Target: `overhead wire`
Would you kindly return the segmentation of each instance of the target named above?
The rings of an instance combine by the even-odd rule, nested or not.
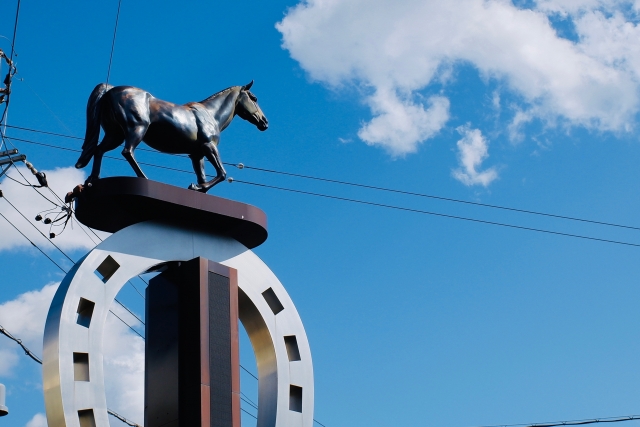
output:
[[[5,216],[1,212],[0,215],[33,246],[37,249],[48,259],[62,271],[65,273],[69,273],[54,260],[42,249],[32,241],[17,227]],[[113,314],[117,318],[130,329],[142,338],[145,339],[142,335],[110,309],[109,308],[109,312]],[[131,311],[127,309],[129,312]]]
[[[11,96],[11,85],[13,77],[17,71],[13,59],[16,54],[15,47],[15,42],[16,42],[21,0],[18,0],[17,3],[15,20],[14,24],[13,35],[11,43],[11,51],[9,59],[9,69],[6,82],[6,90],[5,107],[1,117],[0,115],[0,137],[3,139],[0,143],[0,150],[6,143],[4,138],[6,131],[6,122],[8,114]]]
[[[640,415],[630,415],[628,416],[608,417],[602,418],[584,419],[580,420],[560,421],[537,423],[506,424],[478,426],[476,427],[548,427],[569,426],[584,425],[600,423],[610,423],[640,420]]]
[[[19,229],[6,217],[1,213],[0,212],[0,216],[1,216],[28,241],[33,246],[37,249],[47,258],[62,271],[66,273],[66,271],[47,254],[39,247],[34,243]]]
[[[337,184],[386,192],[451,202],[489,208],[560,219],[594,224],[627,229],[640,230],[640,227],[610,222],[594,220],[571,216],[505,206],[471,201],[448,197],[384,187],[322,177],[264,168],[239,163],[223,162],[226,165],[236,166],[239,169],[247,169],[262,172]],[[83,138],[79,137],[12,125],[7,125],[9,127],[20,130],[45,134],[72,139],[83,140]],[[146,166],[158,167],[185,173],[193,173],[190,171],[177,169],[146,163]],[[82,151],[48,144],[39,143],[41,145],[72,151]],[[140,146],[138,150],[150,152],[158,152]],[[104,156],[109,158],[123,161],[127,160],[108,156]],[[23,142],[32,143],[38,143],[36,141],[22,140]],[[20,140],[18,137],[13,139]]]
[[[234,182],[302,194],[350,202],[375,206],[398,210],[406,211],[467,221],[530,231],[588,240],[629,246],[636,247],[640,247],[640,244],[593,237],[523,226],[460,216],[440,213],[384,204],[359,200],[324,194],[305,191],[235,179],[230,180]],[[34,144],[48,146],[52,148],[60,148],[70,151],[81,151],[78,150],[46,144],[14,137],[7,137],[7,138]],[[185,173],[192,173],[186,170],[174,168],[142,162],[137,162],[143,165]],[[109,156],[105,157],[125,162],[127,160]],[[585,222],[592,222],[599,223],[603,225],[611,224],[588,220],[582,220]],[[635,228],[635,227],[616,224],[615,226],[627,228]],[[554,216],[552,213],[547,216]],[[572,217],[565,217],[568,219]]]
[[[241,164],[237,164],[236,167],[249,169],[264,172],[313,180],[363,188],[399,194],[428,198],[445,201],[485,207],[510,211],[529,214],[582,222],[628,229],[640,230],[640,227],[626,225],[568,216],[516,208],[504,206],[464,200],[428,194],[370,185],[307,175],[300,174],[257,167]]]
[[[43,363],[41,359],[37,356],[29,349],[25,346],[21,339],[19,339],[15,337],[10,333],[1,325],[0,326],[0,333],[1,333],[10,339],[14,341],[24,350],[25,354],[38,363],[41,364]]]
[[[629,246],[636,247],[640,247],[640,244],[593,237],[530,227],[473,218],[447,214],[386,204],[336,196],[288,188],[234,179],[230,179],[231,182],[244,184],[283,191],[320,197],[337,200],[403,211],[461,220],[523,230],[562,236],[589,240]]]
[[[534,423],[504,424],[484,425],[475,427],[552,427],[569,426],[584,425],[600,423],[610,423],[640,420],[640,415],[630,415],[628,416],[623,416],[596,418],[575,420]],[[42,360],[26,347],[22,341],[11,334],[5,328],[0,325],[0,333],[1,333],[20,345],[25,352],[25,354],[38,363],[43,364]],[[243,393],[241,393],[244,397],[241,396],[241,399],[257,410],[257,406]],[[127,422],[122,416],[109,409],[109,413],[123,421]],[[139,427],[137,424],[128,422],[130,426]],[[245,410],[242,410],[255,418],[257,417]],[[324,427],[326,426],[314,419],[315,422]]]
[[[15,164],[11,164],[16,168],[17,171],[27,183],[27,184],[21,182],[15,179],[9,175],[4,175],[9,179],[21,185],[31,187],[43,197],[55,206],[59,208],[62,207],[57,204],[48,199],[48,198],[37,191],[37,188],[30,184],[26,177],[20,171]],[[81,223],[78,222],[78,226],[91,241],[95,244],[97,243],[93,239],[88,233]],[[49,185],[47,185],[47,189],[64,205],[65,203]],[[139,290],[135,286],[130,280],[126,282],[133,287],[140,297],[144,300],[145,298]],[[103,241],[91,228],[87,227],[88,230],[101,242]],[[145,280],[138,276],[147,286],[148,284]],[[21,214],[30,224],[32,223]],[[55,244],[53,245],[64,254]],[[71,260],[66,254],[64,255]],[[14,205],[14,209],[16,209]],[[47,237],[43,235],[45,238]]]
[[[28,356],[33,360],[41,365],[43,364],[43,361],[29,349],[25,346],[21,339],[19,339],[14,336],[1,325],[0,326],[0,333],[4,335],[20,345],[24,352]],[[133,427],[141,427],[141,426],[127,419],[121,415],[110,409],[107,409],[107,412],[117,418],[121,421]]]
[[[58,246],[35,226],[7,197],[3,194],[1,198],[4,198],[7,203],[35,229],[49,242],[73,264],[77,263]],[[143,321],[122,303],[115,298],[116,303],[117,303],[134,316],[138,321],[144,325]],[[144,300],[145,298],[133,284],[131,281],[127,281]],[[53,194],[57,196],[57,194],[51,190]],[[97,238],[101,241],[100,237],[96,235]],[[84,231],[84,229],[81,226],[80,228]],[[90,239],[91,239],[89,235],[85,232]]]
[[[143,427],[138,424],[134,422],[127,419],[123,416],[110,409],[107,409],[108,414],[112,415],[113,416],[124,423],[132,427]]]
[[[107,85],[109,81],[112,62],[115,44],[120,13],[121,5],[121,0],[118,1],[118,6],[115,24],[114,26],[114,30],[110,55],[107,76],[106,81]]]

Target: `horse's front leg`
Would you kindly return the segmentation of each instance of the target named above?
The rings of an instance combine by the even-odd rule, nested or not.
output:
[[[138,177],[147,178],[135,159],[134,152],[136,148],[142,140],[149,126],[139,125],[129,131],[125,138],[125,146],[122,152],[122,154],[129,163]]]
[[[226,179],[226,172],[220,159],[219,153],[217,147],[214,143],[210,142],[204,145],[204,152],[205,156],[211,163],[214,167],[216,171],[216,177],[209,181],[201,185],[201,189],[198,191],[206,192],[212,187]]]
[[[190,159],[191,159],[193,168],[196,175],[198,184],[191,184],[188,188],[192,190],[202,191],[202,186],[206,181],[205,169],[204,160],[204,156],[199,157],[194,155],[189,155]]]

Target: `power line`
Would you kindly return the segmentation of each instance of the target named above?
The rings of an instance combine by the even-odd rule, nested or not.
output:
[[[0,325],[0,333],[1,333],[12,340],[19,344],[22,348],[24,350],[25,354],[38,363],[41,364],[43,363],[41,359],[37,356],[23,344],[22,340],[15,337],[7,331],[4,327]]]
[[[263,172],[319,181],[374,190],[425,198],[502,210],[561,219],[614,227],[627,229],[640,230],[640,227],[570,216],[511,207],[471,201],[436,195],[370,185],[328,178],[313,176],[246,165],[239,163],[222,162],[226,165],[236,166],[239,169],[248,169]],[[74,139],[83,140],[83,138],[17,126],[7,125],[9,127],[25,131],[33,132]],[[79,152],[82,150],[75,150],[64,147],[59,147],[48,144],[38,143],[33,141],[21,140],[24,142],[38,144],[55,148]],[[157,153],[157,151],[139,147],[138,150]],[[191,171],[181,170],[175,170],[179,172],[191,173]],[[106,156],[106,157],[118,160],[126,161],[127,160]],[[166,167],[150,164],[145,165],[166,168]],[[20,140],[18,137],[13,139]]]
[[[121,318],[116,314],[113,311],[109,310],[111,313],[123,323],[127,326],[134,332],[144,340],[145,340],[145,337],[143,336],[137,331],[132,327],[129,325]]]
[[[42,360],[37,356],[23,344],[22,340],[15,337],[11,334],[3,327],[0,324],[0,333],[6,336],[20,345],[25,352],[25,354],[35,361],[41,365],[43,364]],[[133,427],[142,427],[137,424],[130,421],[121,415],[118,414],[114,411],[107,409],[107,412],[117,418],[121,421]]]
[[[601,423],[611,423],[629,421],[640,420],[640,415],[631,415],[629,416],[624,416],[600,418],[576,420],[564,421],[559,421],[539,423],[504,424],[485,426],[477,426],[480,427],[547,427],[568,426],[583,425]]]
[[[132,427],[143,427],[138,424],[127,419],[123,416],[110,409],[107,409],[108,414],[112,415],[113,416],[124,423]]]
[[[118,6],[115,24],[114,28],[114,32],[113,36],[110,56],[107,76],[106,83],[108,84],[110,76],[110,72],[111,68],[114,49],[115,44],[118,25],[121,5],[121,0],[118,1]]]
[[[70,261],[75,264],[75,261],[72,259],[54,243],[49,239],[30,221],[4,196],[6,201],[31,225],[47,240],[66,257]],[[78,222],[79,227],[95,245],[95,242],[87,232],[80,222]],[[133,287],[143,300],[146,299],[130,280],[126,282]],[[49,190],[60,202],[64,204],[64,202],[48,185],[47,187]],[[24,184],[7,175],[5,176],[19,184],[32,187],[37,191],[37,189],[31,185]],[[141,320],[127,308],[118,301],[115,300],[135,317],[144,325],[144,322]],[[90,228],[88,228],[96,238],[102,242],[103,240]],[[25,181],[29,182],[20,172],[16,166],[16,168]],[[144,283],[148,285],[148,283],[138,276]],[[59,206],[52,202],[55,206]],[[46,201],[48,200],[45,196]]]
[[[9,68],[6,81],[5,90],[6,96],[5,103],[5,107],[1,117],[0,118],[0,126],[4,123],[5,127],[4,128],[0,127],[0,134],[2,141],[0,143],[0,147],[6,144],[4,138],[6,130],[6,122],[11,96],[11,85],[13,77],[17,71],[13,59],[15,52],[15,45],[17,33],[21,0],[18,0],[17,5],[14,26],[10,57],[8,63]]]
[[[13,137],[9,137],[5,136],[6,139],[19,141],[31,144],[37,145],[63,150],[75,152],[81,152],[81,150],[64,147],[57,146],[50,144],[43,143],[25,139]],[[193,174],[193,171],[183,170],[185,169],[180,169],[138,161],[136,162],[142,165],[184,173]],[[112,159],[123,162],[128,162],[125,159],[112,156],[105,155],[104,158]],[[145,151],[153,152],[155,151],[149,150],[142,150]]]
[[[249,166],[241,164],[235,165],[240,169],[250,169],[270,173],[296,177],[301,178],[363,188],[400,194],[428,198],[451,202],[466,204],[523,213],[562,219],[623,228],[627,229],[640,230],[640,227],[631,226],[568,216],[516,208],[504,206],[470,201],[422,193],[369,185],[313,176]]]
[[[17,33],[19,18],[19,14],[21,2],[21,0],[18,0],[17,5],[16,14],[15,18],[13,36],[12,40],[11,49],[10,60],[12,60],[15,52],[15,44]]]
[[[259,380],[257,376],[243,366],[241,365],[240,365],[242,369],[254,378],[254,379]]]
[[[577,238],[636,247],[640,247],[640,245],[632,243],[592,237],[541,229],[478,219],[440,213],[370,202],[336,196],[298,190],[246,181],[232,179],[233,182],[241,183],[268,188],[332,199],[400,210],[449,218],[493,225],[511,228]],[[46,144],[14,137],[7,137],[7,139],[14,139],[19,141],[71,151],[81,151],[78,150]],[[147,163],[139,162],[140,164],[185,173],[193,173],[185,170]],[[627,228],[636,228],[631,226],[625,226],[617,224],[604,223],[595,221],[576,219],[581,221],[612,225]],[[125,159],[121,159],[109,156],[105,157],[125,162]],[[546,216],[556,216],[553,213]],[[571,217],[566,217],[566,219],[571,219]]]
[[[33,246],[37,249],[48,259],[62,271],[66,274],[68,272],[57,263],[43,250],[29,239],[22,231],[18,228],[6,217],[0,212],[0,216],[1,216],[28,241]],[[111,310],[108,311],[111,313],[117,318],[134,332],[138,335],[144,339],[144,337],[139,333],[131,326],[126,322],[118,316]]]
[[[1,216],[28,241],[33,246],[37,249],[55,265],[62,271],[66,273],[66,271],[58,264],[47,254],[39,247],[34,243],[19,229],[6,217],[1,213],[0,212],[0,216]]]
[[[551,427],[568,426],[583,425],[601,423],[609,423],[631,421],[636,420],[640,420],[640,415],[630,415],[628,416],[623,416],[611,417],[588,419],[534,423],[506,424],[486,425],[477,427]],[[0,332],[20,345],[28,356],[41,365],[43,361],[38,357],[22,343],[22,340],[18,339],[8,332],[4,327],[0,326]],[[109,413],[124,422],[134,427],[140,427],[138,424],[132,423],[108,408]],[[257,409],[257,407],[243,392],[244,398],[241,395],[241,399],[252,406]],[[244,412],[257,419],[254,415],[241,408]],[[326,426],[314,419],[315,422],[324,427]],[[258,379],[251,372],[247,371],[255,378]]]
[[[636,247],[640,247],[640,244],[598,238],[548,230],[497,222],[434,212],[385,204],[335,196],[275,186],[239,180],[230,179],[231,182],[236,182],[261,187],[296,193],[361,204],[417,213],[442,217],[492,225],[537,232],[596,241]]]
[[[75,264],[76,262],[51,240],[46,237],[32,222],[28,220],[26,216],[12,203],[3,195],[3,199],[20,215],[39,233],[61,253],[71,262]],[[121,306],[142,324],[145,325],[145,324],[141,319],[122,303],[118,299],[114,298],[115,302]],[[128,283],[132,286],[137,290],[129,281]]]
[[[252,417],[257,420],[257,417],[249,412],[243,408],[241,407],[240,409],[244,412],[251,416]]]

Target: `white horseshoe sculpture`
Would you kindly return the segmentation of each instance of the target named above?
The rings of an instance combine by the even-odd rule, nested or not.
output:
[[[48,315],[45,328],[43,360],[44,393],[48,427],[109,426],[104,386],[102,346],[103,330],[109,309],[119,291],[130,278],[154,269],[169,261],[185,261],[199,256],[238,270],[238,288],[251,300],[240,319],[248,333],[257,359],[259,382],[258,427],[311,427],[313,423],[314,390],[311,354],[306,334],[296,308],[281,283],[269,268],[250,250],[233,238],[147,221],[130,226],[115,233],[91,251],[72,268],[57,290]],[[272,309],[263,295],[270,288],[283,308],[279,311]],[[95,272],[108,257],[112,257],[108,275],[101,280]],[[299,355],[291,356],[286,349],[293,335],[297,343]],[[301,408],[299,398],[302,391]]]

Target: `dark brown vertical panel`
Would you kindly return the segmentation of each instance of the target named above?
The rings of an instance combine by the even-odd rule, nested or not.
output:
[[[240,427],[241,423],[240,380],[239,347],[239,313],[238,290],[238,275],[237,270],[229,268],[230,307],[231,343],[231,367],[232,389],[232,427]]]
[[[202,427],[211,427],[211,410],[210,403],[211,395],[210,354],[210,311],[211,307],[210,300],[210,284],[208,270],[209,260],[202,258],[198,258],[199,306],[200,346],[200,422]]]
[[[179,304],[178,271],[176,266],[150,280],[149,285],[146,290],[145,351],[145,427],[177,427],[179,418],[178,394],[179,390],[179,365],[178,361],[179,349]]]
[[[209,296],[211,332],[209,336],[210,340],[209,344],[211,349],[210,356],[211,390],[211,427],[230,427],[233,421],[232,412],[232,389],[231,366],[231,331],[229,278],[209,271],[209,284],[210,292]]]
[[[201,371],[202,367],[201,352],[201,346],[206,343],[201,343],[201,291],[203,284],[201,280],[201,258],[197,258],[181,263],[179,270],[180,331],[179,346],[179,411],[180,427],[193,426],[202,426],[201,413]]]

